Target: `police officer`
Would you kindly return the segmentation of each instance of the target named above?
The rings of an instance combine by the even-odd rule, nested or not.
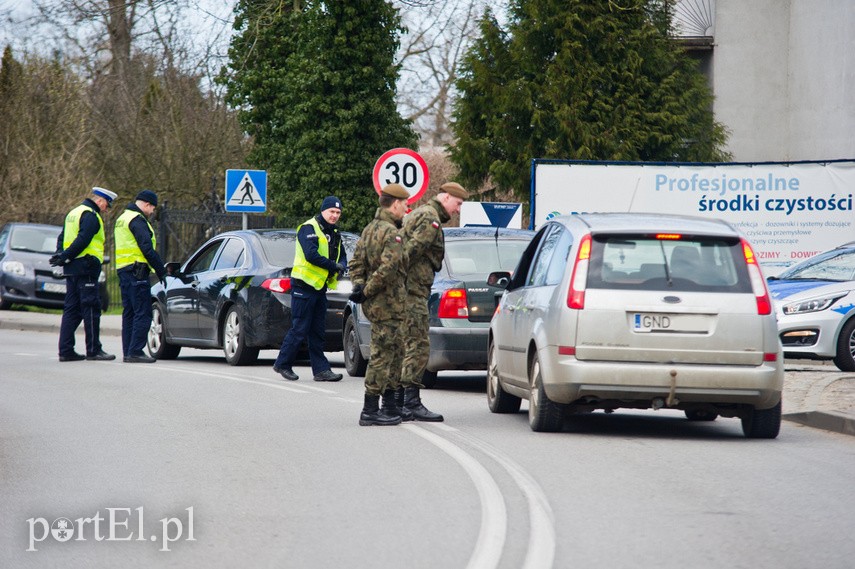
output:
[[[84,360],[108,361],[115,359],[115,355],[104,352],[99,338],[100,328],[101,302],[98,281],[104,256],[105,231],[102,215],[117,196],[115,192],[95,186],[90,196],[66,215],[63,229],[57,238],[57,253],[48,260],[52,266],[62,266],[66,281],[66,292],[59,336],[59,362]],[[75,352],[75,333],[82,320],[84,326],[86,349],[86,356]]]
[[[273,366],[274,371],[291,381],[300,379],[291,368],[304,339],[308,345],[310,361],[315,381],[340,381],[343,376],[332,371],[330,364],[324,353],[327,304],[326,292],[328,288],[335,290],[339,278],[346,270],[347,258],[336,223],[342,214],[342,203],[336,196],[328,196],[322,202],[319,214],[299,226],[298,230],[294,264],[291,274],[291,327],[283,340],[279,354]]]
[[[445,251],[442,224],[448,221],[454,213],[459,213],[462,202],[468,198],[468,192],[456,182],[448,182],[440,187],[440,194],[408,215],[403,226],[407,295],[404,327],[405,349],[401,381],[402,387],[397,394],[399,402],[403,404],[404,413],[411,412],[416,421],[443,422],[443,416],[427,409],[422,403],[420,397],[421,380],[427,364],[430,352],[428,302],[435,274],[441,267]]]
[[[122,339],[124,363],[153,363],[156,359],[145,355],[143,350],[151,323],[152,315],[149,275],[153,269],[159,280],[163,280],[166,274],[165,266],[156,250],[156,238],[149,219],[153,214],[158,203],[158,198],[155,192],[145,189],[138,193],[134,202],[130,203],[115,223],[114,234],[116,250],[116,264],[119,280],[123,306],[122,321]]]
[[[400,424],[402,420],[401,412],[395,401],[395,390],[399,387],[403,348],[400,330],[405,309],[405,279],[403,259],[403,241],[399,231],[407,206],[408,193],[400,184],[390,184],[383,188],[379,200],[379,207],[373,220],[365,227],[358,242],[350,268],[350,276],[354,286],[350,299],[357,303],[362,303],[362,310],[371,323],[371,335],[370,356],[365,378],[364,406],[358,423],[363,426]],[[379,401],[382,394],[383,408],[379,410]]]

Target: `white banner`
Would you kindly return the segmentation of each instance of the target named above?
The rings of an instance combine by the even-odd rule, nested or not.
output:
[[[739,228],[753,245],[768,275],[776,274],[785,267],[821,252],[855,239],[853,223],[853,194],[855,190],[855,160],[826,162],[701,165],[589,164],[536,160],[532,194],[532,222],[536,228],[555,215],[588,212],[652,212],[720,218]]]

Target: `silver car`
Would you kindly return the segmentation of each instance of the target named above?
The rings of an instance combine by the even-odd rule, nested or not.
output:
[[[784,362],[769,294],[752,248],[735,228],[719,220],[655,214],[588,214],[556,218],[540,228],[513,274],[492,273],[491,281],[508,283],[490,327],[487,390],[489,408],[496,413],[518,412],[522,399],[529,400],[529,424],[534,431],[559,431],[567,414],[622,408],[683,410],[689,420],[713,420],[719,416],[741,418],[744,435],[753,438],[776,438],[780,427]]]

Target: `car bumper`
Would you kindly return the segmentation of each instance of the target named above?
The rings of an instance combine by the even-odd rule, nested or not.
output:
[[[429,333],[431,348],[427,369],[431,371],[437,371],[453,369],[466,370],[482,370],[487,369],[487,347],[489,327],[466,328],[430,327]]]
[[[843,315],[831,310],[826,310],[802,315],[792,315],[788,316],[778,315],[778,332],[785,355],[789,357],[803,357],[808,358],[815,357],[829,359],[836,355],[837,340],[840,328],[846,319]]]
[[[760,409],[772,408],[780,401],[784,378],[783,361],[768,362],[758,366],[695,365],[598,362],[580,361],[574,357],[559,355],[555,346],[538,351],[544,388],[548,397],[557,403],[573,403],[581,399],[650,402],[659,397],[672,406],[699,404],[750,405]]]
[[[64,304],[65,292],[65,279],[57,279],[22,277],[16,275],[4,274],[0,286],[0,294],[4,301],[15,303],[51,308],[62,308]]]

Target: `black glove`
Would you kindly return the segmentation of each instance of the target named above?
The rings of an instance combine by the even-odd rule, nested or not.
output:
[[[363,289],[363,285],[356,285],[348,299],[355,303],[359,304],[365,301],[366,297]]]
[[[338,274],[339,278],[343,277],[346,271],[346,267],[344,264],[340,263],[336,263],[336,270]]]
[[[52,255],[49,259],[49,264],[52,266],[60,266],[64,264],[64,260],[60,254],[54,254],[56,255]]]

